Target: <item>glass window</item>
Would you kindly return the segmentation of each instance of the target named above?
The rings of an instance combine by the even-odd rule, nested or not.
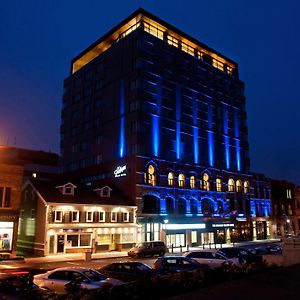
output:
[[[210,190],[209,175],[206,173],[204,173],[203,176],[203,190],[209,191]]]
[[[86,222],[93,222],[93,212],[89,211],[90,212],[86,212]]]
[[[79,222],[79,211],[71,211],[71,222]]]
[[[196,186],[196,180],[195,176],[191,176],[190,179],[190,186],[191,188],[195,188]]]
[[[179,187],[184,187],[185,185],[185,175],[181,173],[180,175],[179,173],[178,179],[178,183]]]
[[[242,190],[242,184],[241,180],[237,180],[236,183],[236,190],[237,192],[241,192]]]
[[[129,222],[129,213],[127,212],[123,212],[122,215],[123,222]]]
[[[222,71],[224,71],[224,64],[221,62],[213,58],[213,62],[212,63],[214,67]]]
[[[90,246],[91,242],[91,235],[89,234],[81,234],[80,237],[80,246]]]
[[[170,186],[174,186],[174,173],[170,172],[168,174],[168,185]]]
[[[79,235],[77,234],[75,235],[67,235],[67,246],[70,247],[78,247]]]
[[[111,222],[117,222],[117,212],[111,212]]]
[[[104,211],[100,211],[99,214],[99,222],[105,222],[105,212]]]
[[[55,220],[53,221],[58,222],[62,222],[62,211],[55,211]]]
[[[231,177],[228,181],[228,191],[230,192],[234,192],[235,183],[233,179]]]
[[[0,222],[0,250],[5,251],[10,251],[12,246],[13,228],[13,222]]]
[[[168,34],[167,39],[168,44],[178,48],[179,44],[178,38],[177,40],[175,37],[174,37],[170,35],[169,36]]]
[[[156,181],[155,168],[153,165],[149,165],[147,169],[147,173],[145,173],[145,183],[150,185],[154,186],[156,185]]]
[[[223,191],[222,190],[222,180],[219,178],[217,178],[216,181],[216,190],[219,192]]]
[[[249,193],[249,183],[250,182],[246,181],[244,183],[244,193]]]

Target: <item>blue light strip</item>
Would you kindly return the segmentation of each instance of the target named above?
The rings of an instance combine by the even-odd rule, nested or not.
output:
[[[119,154],[120,158],[123,158],[125,154],[125,127],[124,108],[125,106],[124,101],[124,82],[125,81],[121,80],[120,85],[120,129],[119,148]]]
[[[238,114],[238,110],[235,110],[234,113],[234,123],[235,137],[237,137],[238,139],[239,135],[239,121]]]
[[[229,141],[229,137],[225,135],[224,138],[225,153],[226,169],[230,169],[230,154]]]
[[[236,156],[237,170],[240,171],[241,169],[241,165],[240,150],[240,142],[237,138],[236,141]]]
[[[209,164],[210,166],[214,166],[214,133],[211,131],[209,131],[207,132],[208,136],[208,153],[209,157],[208,158],[209,160]]]
[[[159,116],[155,115],[152,115],[152,139],[153,155],[158,157],[159,155]]]
[[[193,127],[193,132],[194,148],[194,163],[198,164],[199,162],[199,151],[198,134],[198,127]]]
[[[167,215],[166,208],[166,200],[164,199],[160,199],[160,215]]]
[[[181,89],[179,85],[177,85],[176,88],[176,128],[176,157],[178,160],[181,159],[181,127],[180,123],[181,107]]]
[[[180,131],[181,129],[180,122],[176,122],[176,157],[178,160],[181,159],[181,136]]]

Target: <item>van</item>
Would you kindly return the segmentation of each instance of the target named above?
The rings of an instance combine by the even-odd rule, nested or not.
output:
[[[148,242],[142,242],[137,244],[132,248],[128,251],[128,256],[133,257],[139,257],[152,256],[157,255],[162,256],[167,252],[167,248],[164,242],[160,241],[150,241]]]

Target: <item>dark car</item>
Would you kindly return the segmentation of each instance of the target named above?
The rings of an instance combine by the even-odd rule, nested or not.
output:
[[[12,273],[0,273],[0,299],[45,299],[53,295],[53,294],[48,291],[41,289],[35,284],[33,282],[33,277],[27,272],[16,272]]]
[[[141,262],[115,262],[117,263],[112,263],[105,266],[100,269],[98,269],[98,271],[105,275],[109,277],[118,279],[122,281],[127,282],[134,281],[143,276],[145,276],[150,277],[154,275],[154,270],[149,266],[148,265]]]
[[[189,271],[197,269],[201,269],[208,268],[208,266],[200,263],[195,260],[195,259],[187,257],[179,256],[163,256],[165,257],[160,257],[155,261],[153,265],[153,269],[157,271],[159,273],[173,273],[183,271]]]
[[[218,250],[218,252],[220,252],[224,254],[229,258],[237,258],[239,259],[239,263],[261,263],[263,260],[262,256],[254,254],[247,249],[241,248],[223,248]]]
[[[164,242],[160,241],[150,241],[146,242],[142,242],[137,244],[132,248],[128,251],[128,256],[133,257],[139,257],[152,256],[156,255],[163,256],[168,250]]]

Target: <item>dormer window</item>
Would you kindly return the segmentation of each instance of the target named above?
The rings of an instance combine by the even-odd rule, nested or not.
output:
[[[105,186],[105,187],[98,189],[94,189],[95,193],[96,191],[97,193],[100,197],[105,197],[110,198],[110,194],[112,190],[109,186]]]
[[[64,195],[74,195],[74,193],[76,186],[70,182],[64,185],[58,186],[56,188]]]

